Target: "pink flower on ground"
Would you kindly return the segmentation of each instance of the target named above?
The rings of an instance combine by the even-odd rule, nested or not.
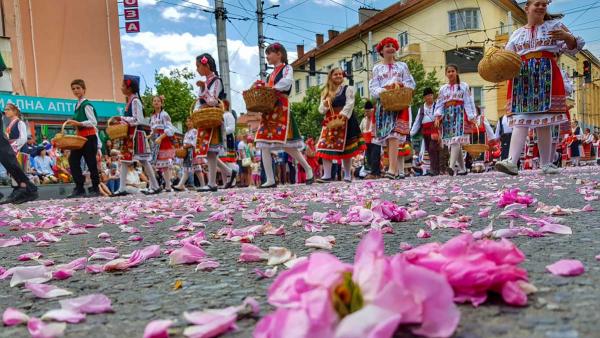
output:
[[[413,332],[430,337],[448,337],[456,330],[460,315],[452,299],[452,289],[443,276],[409,263],[400,255],[389,257],[384,256],[383,237],[380,231],[371,231],[363,239],[357,249],[354,266],[343,263],[329,253],[317,252],[280,274],[269,288],[267,301],[277,309],[257,323],[254,333],[254,338],[266,338],[287,337],[287,333],[294,332],[294,337],[342,337],[346,338],[373,337],[391,337],[400,324],[422,324]]]
[[[513,243],[506,239],[500,241],[486,240],[475,240],[472,234],[465,234],[455,237],[444,244],[436,243],[430,243],[419,246],[401,254],[411,263],[445,275],[448,281],[454,290],[456,302],[462,302],[469,301],[476,306],[486,301],[488,291],[493,291],[502,294],[504,299],[508,304],[521,306],[526,305],[527,298],[524,291],[520,291],[520,296],[505,296],[509,291],[518,292],[515,288],[507,289],[506,283],[521,281],[527,281],[527,272],[518,266],[524,259],[524,255]]]
[[[21,240],[23,239],[12,237],[14,238],[6,239],[0,239],[0,248],[15,246],[21,245],[23,241]]]
[[[546,266],[546,270],[550,272],[555,275],[562,276],[579,276],[585,272],[585,268],[581,261],[577,260],[560,260],[550,265]]]
[[[201,260],[206,257],[206,253],[203,249],[189,243],[185,243],[183,247],[175,250],[170,254],[170,260],[169,264],[173,265],[182,264],[188,264],[197,263]]]
[[[18,258],[19,261],[25,261],[36,260],[42,257],[43,255],[42,253],[38,252],[30,252],[32,253],[28,253],[20,255]]]
[[[47,312],[42,316],[41,320],[49,320],[61,322],[72,323],[78,323],[84,321],[86,317],[86,315],[82,313],[73,310],[65,309],[55,309]]]
[[[29,320],[29,316],[28,316],[24,313],[14,308],[9,307],[4,311],[3,316],[3,321],[4,325],[8,326],[12,326],[20,324],[25,323]]]
[[[216,337],[226,332],[237,329],[236,322],[238,314],[250,312],[254,316],[258,315],[260,308],[257,302],[252,298],[248,296],[240,306],[233,306],[222,309],[211,309],[189,313],[185,311],[184,317],[187,321],[195,325],[187,327],[182,334],[189,338],[207,338]]]
[[[32,338],[52,338],[59,337],[63,336],[66,328],[66,323],[54,323],[46,324],[41,320],[37,318],[30,318],[27,324],[28,330]]]
[[[51,285],[39,284],[28,282],[25,283],[25,288],[31,291],[36,297],[43,298],[53,298],[62,296],[71,295],[73,292]]]
[[[423,239],[432,237],[431,236],[431,234],[423,229],[420,229],[417,234],[417,237]]]
[[[497,203],[498,207],[503,208],[508,205],[515,204],[520,204],[528,206],[534,203],[534,198],[530,195],[519,192],[521,191],[517,188],[511,189],[505,191],[501,194],[500,198]]]
[[[268,253],[256,246],[251,244],[242,243],[241,247],[241,251],[240,255],[239,262],[256,262],[260,261],[267,260],[269,257]]]
[[[411,216],[406,208],[398,206],[398,205],[386,200],[381,200],[379,201],[373,202],[373,205],[371,209],[376,217],[381,218],[395,222],[401,222],[406,221],[411,219]]]
[[[62,309],[70,310],[81,313],[90,314],[96,314],[108,312],[112,312],[111,300],[103,294],[93,294],[89,295],[76,298],[66,299],[59,301]]]
[[[143,338],[169,338],[168,329],[174,322],[170,320],[154,320],[147,324],[146,329],[145,327]]]

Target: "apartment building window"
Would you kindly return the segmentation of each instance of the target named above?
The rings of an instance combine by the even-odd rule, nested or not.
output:
[[[405,31],[399,34],[398,35],[398,39],[400,46],[401,49],[408,45],[408,33],[409,32]]]
[[[339,60],[338,65],[339,68],[344,69],[345,69],[345,65],[346,61],[344,58],[343,60]]]
[[[500,22],[499,24],[500,32],[501,36],[503,34],[508,34],[509,31],[508,27],[509,28],[504,22]]]
[[[480,107],[484,106],[484,100],[483,96],[484,96],[482,87],[471,87],[472,92],[475,105],[478,107]]]
[[[310,88],[310,76],[307,75],[305,78],[306,89]]]
[[[323,77],[322,79],[323,75],[322,74],[318,74],[316,75],[317,77],[317,85],[320,86],[321,86],[323,82]],[[323,70],[321,69],[318,71],[322,72]]]
[[[296,79],[295,82],[295,92],[296,94],[300,93],[300,87],[301,83],[299,79]]]
[[[363,61],[363,56],[362,52],[358,52],[358,53],[353,54],[352,59],[353,65],[353,69],[356,70],[360,70],[364,68],[363,64],[364,60]]]
[[[468,30],[479,29],[479,20],[480,14],[479,9],[463,9],[449,12],[449,31],[452,32],[463,30]]]
[[[361,82],[356,83],[356,91],[361,97],[365,97],[364,88],[364,82],[361,81]]]
[[[371,56],[372,60],[372,64],[376,64],[379,60],[379,55],[376,48],[377,48],[377,44],[376,44],[372,46]]]
[[[329,71],[332,69],[333,69],[334,66],[335,65],[331,64],[326,67],[328,72]]]

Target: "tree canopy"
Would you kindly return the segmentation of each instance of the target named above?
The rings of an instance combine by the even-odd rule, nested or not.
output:
[[[194,73],[187,68],[171,70],[168,75],[162,74],[157,71],[155,73],[155,88],[146,88],[142,98],[146,114],[150,114],[153,110],[152,105],[152,98],[156,95],[163,95],[165,98],[164,110],[168,112],[173,122],[184,122],[190,113],[190,108],[195,99],[192,86],[189,81],[195,77]]]

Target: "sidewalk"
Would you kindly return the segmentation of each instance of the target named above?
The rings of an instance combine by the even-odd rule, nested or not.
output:
[[[71,183],[67,184],[56,184],[40,185],[38,186],[39,198],[40,200],[59,199],[65,199],[67,195],[71,193],[74,188],[74,184]],[[0,186],[0,192],[6,196],[8,196],[12,192],[12,188],[9,186]]]

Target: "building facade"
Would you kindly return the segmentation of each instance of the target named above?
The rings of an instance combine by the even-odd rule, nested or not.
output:
[[[123,108],[123,97],[120,90],[123,73],[119,26],[118,2],[110,0],[89,0],[81,1],[59,0],[0,0],[1,28],[0,37],[0,53],[6,67],[0,80],[0,107],[9,102],[16,103],[22,111],[29,124],[31,133],[50,132],[49,138],[60,127],[60,123],[71,116],[75,103],[69,84],[73,79],[80,78],[86,81],[88,98],[93,101],[101,101],[96,106],[101,121],[120,112]]]
[[[295,70],[295,86],[291,96],[292,102],[301,101],[308,86],[323,85],[326,75],[309,76],[309,59],[314,58],[317,71],[327,72],[333,67],[344,67],[347,61],[351,62],[355,89],[364,97],[370,97],[368,85],[372,68],[381,59],[374,49],[377,43],[387,36],[396,38],[399,42],[401,49],[398,54],[399,59],[412,58],[422,63],[426,71],[436,71],[437,76],[442,83],[446,81],[444,73],[446,64],[453,63],[459,65],[461,81],[467,82],[471,88],[475,103],[484,110],[489,120],[496,121],[505,113],[507,90],[506,83],[495,84],[482,79],[477,72],[477,66],[484,54],[486,49],[494,45],[504,46],[512,32],[526,23],[526,15],[521,5],[512,0],[404,0],[380,11],[363,9],[359,10],[359,23],[343,32],[329,31],[325,42],[325,36],[320,34],[316,36],[317,47],[305,53],[304,46],[298,46],[298,59],[292,64]],[[563,56],[565,67],[572,70],[581,68],[582,56],[573,57]],[[579,109],[580,93],[576,91],[572,99],[575,109]],[[594,95],[594,85],[589,95]]]

